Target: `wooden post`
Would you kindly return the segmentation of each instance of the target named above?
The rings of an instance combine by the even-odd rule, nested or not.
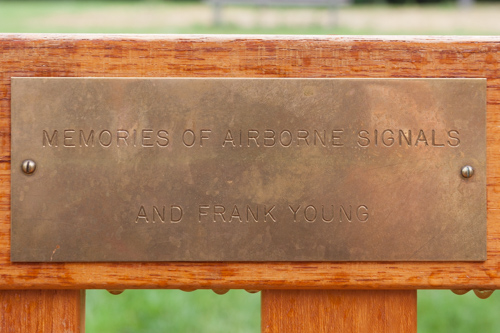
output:
[[[2,290],[0,293],[0,332],[10,333],[21,332],[31,333],[42,332],[84,332],[85,314],[85,290]]]
[[[286,332],[316,333],[339,332],[402,332],[411,333],[417,331],[416,300],[416,290],[395,291],[377,290],[368,291],[362,290],[263,290],[262,295],[262,308],[261,325],[263,333]]]

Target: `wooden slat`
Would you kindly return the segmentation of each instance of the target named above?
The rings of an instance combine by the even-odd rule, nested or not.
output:
[[[216,288],[273,289],[277,288],[354,289],[441,288],[500,288],[500,282],[500,140],[500,38],[492,37],[477,38],[471,37],[378,37],[362,38],[358,37],[314,36],[179,36],[15,35],[0,35],[0,289],[72,288],[79,289],[95,288],[116,289],[139,288]],[[314,262],[308,263],[172,263],[12,264],[9,259],[10,233],[10,78],[14,76],[32,77],[36,76],[183,77],[375,77],[486,77],[488,88],[487,126],[488,240],[488,261],[475,263],[448,262],[436,263],[375,262],[361,263]]]
[[[51,332],[84,332],[85,291],[76,290],[2,290],[0,293],[0,332],[9,333],[25,332],[28,333]]]
[[[307,333],[354,332],[384,333],[394,332],[417,333],[417,299],[415,290],[400,291],[326,290],[262,290],[261,332],[266,333],[293,332]]]

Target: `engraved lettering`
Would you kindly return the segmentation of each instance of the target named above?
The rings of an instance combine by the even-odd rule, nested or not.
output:
[[[47,144],[52,147],[58,147],[58,131],[56,130],[55,129],[51,137],[49,139],[49,135],[44,129],[43,131],[43,135],[42,144],[44,148],[45,146],[46,148]]]
[[[317,145],[317,143],[316,139],[319,139],[320,142],[323,147],[326,147],[326,130],[323,131],[323,137],[321,137],[321,135],[318,130],[314,130],[314,145]]]
[[[208,136],[211,132],[211,130],[207,129],[204,129],[200,130],[200,147],[203,147],[203,140],[205,140],[209,139],[209,136]]]
[[[359,138],[357,142],[360,147],[368,147],[370,144],[370,139],[368,138],[369,134],[369,132],[365,130],[362,130],[358,132],[358,138]]]
[[[460,145],[459,132],[456,130],[449,130],[448,133],[449,140],[447,141],[450,147],[457,147]]]
[[[411,132],[411,130],[407,130],[408,134],[407,136],[403,130],[399,130],[399,145],[402,146],[403,144],[403,137],[408,147],[412,145]]]
[[[157,132],[157,136],[158,140],[156,142],[159,147],[167,147],[169,144],[168,132],[165,130],[160,130]]]
[[[156,221],[155,217],[158,216],[161,222],[164,223],[165,223],[165,206],[162,207],[162,213],[164,214],[160,214],[160,212],[156,206],[153,206],[153,217],[152,222],[155,223],[156,223]]]
[[[256,214],[254,214],[254,213],[249,205],[247,205],[246,208],[247,213],[246,216],[246,221],[249,222],[250,215],[251,217],[252,215],[252,220],[253,218],[254,222],[258,222],[258,215],[259,210],[258,209],[258,205],[256,208]]]
[[[304,140],[305,144],[308,145],[309,145],[308,139],[309,133],[307,130],[298,130],[297,137],[297,145],[300,146],[300,140]]]
[[[335,206],[331,205],[331,219],[327,219],[325,216],[325,208],[323,204],[322,206],[322,221],[326,223],[331,223],[333,221],[334,217],[334,207]]]
[[[421,142],[425,143],[425,146],[428,146],[428,143],[425,134],[423,130],[420,130],[417,138],[415,144],[415,146],[418,146],[418,143]]]
[[[269,129],[261,131],[254,129],[248,130],[239,130],[243,142],[237,143],[232,130],[226,130],[222,146],[243,147],[275,147],[279,145],[283,147],[298,146],[326,146],[344,147],[343,137],[344,129],[330,130],[331,137],[327,137],[327,131],[301,129],[293,131],[286,129],[279,132]],[[136,146],[136,140],[140,141],[138,147],[150,148],[155,147],[167,147],[171,144],[170,132],[164,129],[156,130],[147,127],[146,129],[138,129],[96,130],[92,129],[87,132],[83,130],[68,129],[60,130],[63,134],[63,147],[94,147],[97,141],[98,146],[108,148],[113,142],[118,147]],[[399,143],[399,147],[456,147],[460,146],[459,130],[446,130],[447,137],[438,130],[434,129],[427,130],[419,129],[416,135],[409,129],[374,129],[373,133],[367,130],[361,130],[357,131],[356,145],[363,148],[381,145],[385,147],[396,147]],[[203,129],[199,131],[199,138],[192,129],[185,129],[182,135],[182,141],[185,147],[192,147],[198,144],[202,147],[206,146],[212,132],[210,129]],[[58,147],[58,139],[59,131],[55,130],[51,132],[43,129],[42,143],[43,147]],[[137,132],[139,132],[139,138],[137,138]]]
[[[266,206],[264,206],[264,221],[267,222],[267,217],[269,216],[272,221],[275,222],[276,222],[276,220],[272,214],[272,210],[276,207],[275,206],[274,204],[268,211]]]
[[[183,215],[183,210],[181,206],[175,205],[171,205],[170,223],[177,223],[181,222]]]
[[[201,224],[201,220],[202,216],[208,216],[208,209],[211,207],[208,205],[199,205],[198,219],[198,223],[199,221]]]
[[[339,205],[338,208],[339,215],[335,215],[335,205],[326,206],[321,204],[321,221],[325,223],[331,223],[335,221],[340,222],[346,221],[351,222],[353,218],[352,207],[351,205]],[[288,207],[294,216],[294,222],[301,220],[308,223],[313,223],[320,220],[319,213],[319,208],[312,204],[305,206],[305,209],[299,214],[301,206],[299,204],[296,208],[289,204]],[[360,222],[367,222],[369,217],[367,205],[357,205],[355,208],[355,218]]]
[[[341,138],[341,136],[338,136],[342,134],[344,130],[343,129],[339,129],[337,130],[333,130],[332,133],[332,145],[336,147],[340,147],[343,146],[343,143],[340,142]],[[338,133],[339,135],[336,134]]]
[[[226,220],[224,216],[225,211],[225,207],[222,205],[214,205],[213,218],[213,222],[216,222],[216,219],[217,215],[220,216],[222,221],[225,222],[226,222]]]
[[[442,144],[436,143],[435,136],[435,130],[432,130],[432,146],[437,147],[443,147],[446,145]]]
[[[340,205],[339,216],[340,214],[340,222],[343,222],[342,216],[342,212],[346,218],[349,221],[347,222],[352,222],[352,207],[353,206],[349,205],[349,210],[348,214],[343,206],[344,205]]]
[[[316,208],[312,205],[308,205],[304,210],[304,217],[306,221],[307,222],[311,223],[315,222],[317,216],[317,212]]]
[[[91,130],[89,134],[87,140],[85,137],[84,131],[82,130],[79,131],[80,135],[80,147],[86,146],[84,147],[90,147],[88,146],[94,147],[94,130]]]
[[[393,131],[389,129],[382,131],[381,137],[383,145],[387,147],[391,147],[394,144]],[[388,136],[386,136],[387,133],[391,134]]]
[[[248,130],[248,136],[247,143],[247,147],[250,147],[250,141],[253,140],[257,148],[258,146],[259,148],[258,136],[259,138],[259,132],[256,130]]]
[[[125,146],[128,146],[128,144],[127,140],[129,136],[129,132],[126,130],[120,129],[122,130],[117,130],[117,147],[120,147],[120,138],[125,144]]]
[[[233,219],[236,219],[240,221],[238,222],[242,222],[242,220],[238,209],[236,205],[234,205],[229,222],[232,222]]]
[[[69,129],[68,130],[64,130],[64,135],[63,146],[66,147],[75,147],[75,144],[70,142],[73,140],[73,133],[75,133],[75,130]]]
[[[151,135],[153,132],[153,130],[151,129],[143,129],[142,132],[142,139],[141,144],[142,142],[142,147],[152,147],[155,145],[152,143],[146,141],[148,141],[152,139]]]
[[[295,211],[291,205],[289,205],[289,208],[292,212],[294,216],[294,222],[297,222],[297,212],[299,211],[300,207],[300,205],[298,206],[296,210]]]
[[[272,147],[275,145],[276,141],[275,136],[275,131],[273,130],[269,130],[269,129],[264,131],[264,147]]]
[[[459,134],[457,130],[445,131],[448,135],[447,141],[440,140],[439,130],[434,129],[426,131],[422,129],[417,130],[419,135],[412,136],[412,130],[408,129],[394,129],[396,130],[388,129],[380,130],[374,129],[373,141],[375,147],[379,142],[386,147],[392,147],[398,143],[400,147],[424,147],[422,146],[443,147],[447,146],[455,147],[460,144]],[[370,132],[366,130],[359,130],[357,144],[361,147],[368,147],[372,143],[371,139]],[[416,141],[412,141],[414,137]]]
[[[108,130],[102,130],[99,135],[99,143],[104,147],[108,147],[111,145],[112,139],[112,135],[110,131]],[[108,138],[107,142],[106,140],[106,135]]]
[[[195,143],[196,140],[194,132],[191,130],[188,129],[183,132],[182,139],[183,142],[186,147],[193,147]]]
[[[152,205],[152,218],[151,222],[153,223],[159,222],[166,223],[166,205],[160,206]],[[170,223],[177,223],[181,222],[183,215],[183,210],[181,206],[177,205],[170,205]],[[142,220],[148,224],[150,221],[146,212],[145,206],[141,206],[138,214],[136,218],[136,223]],[[199,223],[200,221],[201,215],[205,215],[206,217],[207,213],[206,212],[203,214],[200,209],[200,214]]]
[[[235,145],[233,137],[230,130],[228,130],[225,137],[224,141],[222,145],[222,147],[224,147],[229,143],[233,146],[231,147],[235,147]]]
[[[368,221],[369,216],[368,211],[368,207],[364,205],[359,205],[361,206],[358,206],[356,214],[358,219],[360,222],[364,222]]]
[[[288,130],[282,130],[280,134],[280,141],[281,145],[285,147],[289,147],[291,145],[292,141],[292,135],[290,131]]]
[[[141,206],[139,210],[139,212],[136,218],[135,223],[138,223],[140,219],[141,220],[145,220],[146,223],[149,223],[144,206]]]

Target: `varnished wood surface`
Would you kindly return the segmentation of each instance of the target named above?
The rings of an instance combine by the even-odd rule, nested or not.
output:
[[[298,333],[331,333],[335,332],[350,333],[385,333],[398,332],[413,333],[417,332],[417,299],[415,290],[399,291],[393,291],[377,290],[373,291],[353,290],[263,290],[262,297],[261,332],[266,333],[277,333],[281,332]]]
[[[21,332],[30,333],[51,332],[56,333],[71,332],[73,333],[84,332],[84,328],[85,292],[78,290],[2,290],[0,293],[0,332],[5,333],[16,333]]]
[[[136,288],[217,288],[274,289],[278,288],[315,289],[355,289],[478,288],[487,289],[500,287],[500,227],[499,223],[500,191],[500,140],[500,38],[490,37],[477,38],[473,37],[372,37],[368,38],[328,36],[176,36],[20,35],[0,35],[0,289],[87,288],[119,289]],[[488,79],[487,151],[488,197],[488,258],[486,262],[468,263],[456,262],[428,263],[424,262],[348,263],[327,262],[319,263],[171,263],[13,264],[10,260],[10,77],[24,77],[97,77],[330,77],[372,77],[377,78],[400,77],[483,77]]]

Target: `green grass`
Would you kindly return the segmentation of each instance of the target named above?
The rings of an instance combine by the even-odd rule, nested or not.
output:
[[[155,20],[148,23],[139,24],[133,21],[124,21],[111,24],[105,19],[93,19],[94,14],[106,12],[111,16],[129,16],[138,11],[155,13],[173,10],[182,10],[189,11],[193,9],[205,8],[211,19],[211,9],[202,4],[186,2],[156,2],[114,1],[110,2],[94,1],[10,1],[4,2],[0,1],[0,33],[106,33],[157,34],[223,34],[227,33],[238,34],[305,34],[309,35],[336,34],[361,34],[370,32],[361,30],[350,30],[342,27],[332,28],[315,25],[303,27],[280,25],[273,27],[247,27],[230,24],[223,24],[215,27],[212,22],[196,23],[186,26],[177,26],[166,21],[162,22]],[[258,18],[259,10],[253,7],[245,7]],[[57,18],[65,17],[75,17],[78,21],[61,21]],[[86,17],[90,20],[82,24],[81,19]]]
[[[238,332],[243,333],[260,332],[260,293],[250,294],[242,290],[232,290],[224,295],[218,295],[210,290],[202,290],[191,292],[185,292],[177,290],[128,290],[119,295],[112,295],[103,290],[87,290],[86,319],[86,332],[128,333],[137,332],[198,332],[203,333]]]
[[[283,26],[283,25],[268,28],[260,27],[246,28],[237,26],[230,24],[218,26],[206,26],[196,25],[184,28],[177,29],[175,33],[188,34],[225,34],[229,31],[233,34],[256,34],[299,35],[301,34],[306,35],[357,35],[368,34],[368,30],[353,30],[340,27],[336,28],[331,28],[315,25],[304,27]]]
[[[448,290],[423,290],[418,292],[418,332],[424,333],[428,332],[437,333],[443,332],[464,333],[474,332],[489,333],[495,333],[500,331],[500,292],[496,292],[489,298],[485,300],[477,298],[472,291],[464,295],[460,296],[454,294]]]
[[[224,295],[217,295],[209,290],[201,290],[189,293],[176,290],[127,290],[123,294],[115,296],[103,290],[87,290],[86,332],[128,333],[133,332],[191,332],[210,333],[214,332],[255,333],[260,332],[260,294],[250,294],[241,290],[233,290]],[[500,292],[494,293],[489,299],[483,300],[476,297],[472,291],[460,297],[447,290],[420,290],[418,294],[418,333],[449,333],[467,333],[471,332],[494,333],[499,332],[500,322]]]
[[[255,333],[260,332],[260,294],[251,294],[241,290],[232,290],[224,295],[217,295],[210,290],[200,290],[189,293],[177,290],[126,290],[123,294],[115,296],[104,290],[87,290],[86,333],[100,332],[117,333],[142,332],[193,332],[210,333],[214,332]],[[476,297],[472,291],[460,297],[447,290],[419,290],[418,295],[418,332],[445,333],[449,332],[460,333],[478,332],[485,333],[497,333],[500,327],[500,292],[494,293],[490,298],[483,300]]]
[[[117,1],[115,2],[105,1],[11,1],[3,2],[0,0],[0,32],[7,33],[156,33],[160,33],[155,26],[140,28],[132,27],[124,23],[118,26],[109,26],[102,21],[97,20],[84,25],[72,25],[71,22],[64,23],[52,22],[50,18],[56,16],[71,16],[75,15],[82,16],[87,15],[92,17],[92,13],[105,11],[112,13],[123,14],[123,12],[131,12],[145,7],[144,3],[131,1]],[[147,4],[150,7],[162,8],[186,6],[186,4],[155,3]]]

